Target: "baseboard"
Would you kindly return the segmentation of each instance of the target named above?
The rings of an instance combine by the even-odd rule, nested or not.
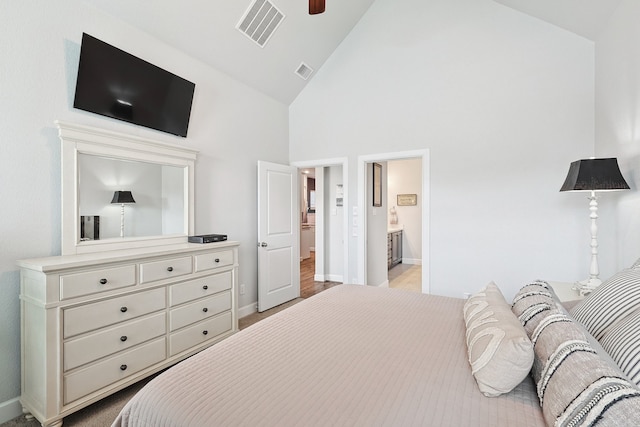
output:
[[[342,283],[344,283],[344,280],[342,275],[334,275],[328,274],[330,275],[325,275],[325,280],[328,281]]]
[[[320,282],[329,281],[333,282],[344,283],[343,280],[343,276],[341,275],[321,275],[317,274],[315,275],[314,276],[314,281]]]
[[[389,281],[387,280],[385,281],[379,285],[378,286],[378,287],[385,288],[389,288]]]
[[[255,302],[238,309],[238,318],[246,317],[247,316],[256,312],[257,312],[257,302]]]
[[[422,259],[413,259],[403,258],[402,261],[403,264],[418,265],[422,265]]]
[[[18,397],[4,402],[0,402],[0,424],[6,422],[22,415],[22,406]]]

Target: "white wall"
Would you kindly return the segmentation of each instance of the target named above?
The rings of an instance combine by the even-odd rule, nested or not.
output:
[[[54,124],[56,119],[104,128],[191,147],[200,150],[196,165],[195,190],[195,233],[224,233],[241,243],[239,281],[246,284],[246,294],[240,297],[239,306],[248,305],[257,300],[256,226],[256,160],[288,163],[288,112],[287,107],[139,31],[96,10],[84,1],[67,0],[58,2],[0,2],[0,49],[3,58],[0,62],[0,144],[4,153],[0,157],[0,195],[11,203],[2,203],[0,218],[0,400],[0,418],[8,405],[15,408],[20,391],[19,331],[19,273],[14,263],[19,259],[60,254],[60,144]],[[73,109],[72,104],[82,31],[109,42],[195,83],[196,87],[188,135],[185,139]]]
[[[324,228],[325,244],[325,280],[341,282],[345,281],[344,276],[344,264],[343,237],[344,223],[343,225],[344,206],[337,206],[336,200],[337,194],[337,185],[343,185],[343,168],[339,166],[324,167],[325,186],[324,184],[324,210],[326,219]]]
[[[386,211],[388,206],[387,199],[387,162],[375,162],[382,166],[381,171],[381,183],[382,187],[381,202],[382,206],[378,207],[373,206],[373,166],[375,163],[366,163],[367,176],[366,195],[365,199],[367,240],[366,238],[366,257],[367,261],[366,280],[364,284],[374,286],[388,286],[387,247],[387,232],[388,224]]]
[[[583,197],[558,193],[571,161],[594,153],[594,44],[588,40],[488,0],[377,0],[350,34],[290,107],[290,157],[294,161],[339,157],[348,157],[350,193],[357,194],[357,156],[428,148],[430,152],[430,212],[425,212],[430,230],[430,273],[431,292],[460,297],[494,279],[510,298],[526,281],[542,277],[567,282],[586,278],[589,266],[588,208]],[[349,279],[357,273],[357,237],[349,237]],[[352,220],[352,206],[346,207]]]
[[[184,200],[184,188],[185,170],[180,168],[164,165],[162,169],[162,234],[179,234],[183,231],[185,205]]]
[[[387,178],[388,188],[388,208],[395,207],[398,219],[398,225],[403,225],[403,234],[402,247],[403,263],[418,264],[422,263],[422,182],[422,159],[406,159],[404,160],[396,160],[387,162],[388,174]],[[418,203],[414,206],[397,206],[397,194],[416,194]],[[425,263],[425,268],[429,267]],[[387,217],[390,218],[390,212]]]
[[[605,28],[596,40],[595,58],[596,70],[596,156],[601,157],[617,157],[621,171],[632,191],[616,193],[606,193],[599,201],[599,244],[606,245],[604,250],[598,251],[602,277],[606,277],[623,268],[629,267],[640,255],[640,194],[637,190],[640,186],[640,53],[638,41],[640,37],[640,27],[637,20],[640,15],[640,3],[634,0],[623,0]]]

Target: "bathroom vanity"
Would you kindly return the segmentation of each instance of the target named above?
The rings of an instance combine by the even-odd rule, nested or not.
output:
[[[393,228],[389,228],[387,234],[387,241],[388,249],[387,247],[388,261],[388,269],[390,269],[402,262],[402,248],[403,230],[402,226],[394,226]]]

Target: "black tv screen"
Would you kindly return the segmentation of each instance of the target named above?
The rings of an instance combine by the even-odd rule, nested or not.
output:
[[[195,84],[83,32],[74,103],[74,107],[80,109],[184,137],[187,133]]]

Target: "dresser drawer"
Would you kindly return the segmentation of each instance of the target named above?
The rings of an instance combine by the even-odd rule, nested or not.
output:
[[[128,320],[166,308],[166,296],[164,287],[153,290],[142,292],[84,305],[64,310],[63,317],[63,326],[64,338],[66,338],[89,331],[102,328],[116,323]]]
[[[226,272],[217,274],[169,286],[169,293],[170,305],[174,306],[226,290],[231,289],[232,285],[232,274],[230,270]]]
[[[168,279],[192,273],[192,257],[182,257],[180,258],[175,258],[159,261],[144,263],[140,263],[140,283],[147,283],[159,280]]]
[[[195,268],[196,272],[204,271],[222,267],[226,266],[233,265],[234,261],[233,252],[232,250],[226,250],[228,251],[223,251],[206,254],[197,255],[195,258]]]
[[[150,316],[132,320],[115,327],[104,329],[87,336],[65,342],[63,347],[64,371],[70,370],[101,358],[132,347],[149,340],[166,334],[166,314],[162,312]]]
[[[60,276],[60,299],[62,300],[124,287],[131,286],[136,284],[136,274],[135,265],[128,265],[126,266],[116,267]]]
[[[183,327],[216,315],[220,313],[231,309],[231,294],[229,290],[179,307],[170,311],[170,330],[174,331]]]
[[[166,339],[164,337],[123,352],[102,361],[89,366],[76,372],[64,376],[64,404],[68,404],[99,389],[129,376],[165,359],[166,355]]]
[[[217,316],[181,330],[170,335],[170,356],[173,356],[181,352],[218,336],[232,329],[232,316],[230,312],[226,312]]]

